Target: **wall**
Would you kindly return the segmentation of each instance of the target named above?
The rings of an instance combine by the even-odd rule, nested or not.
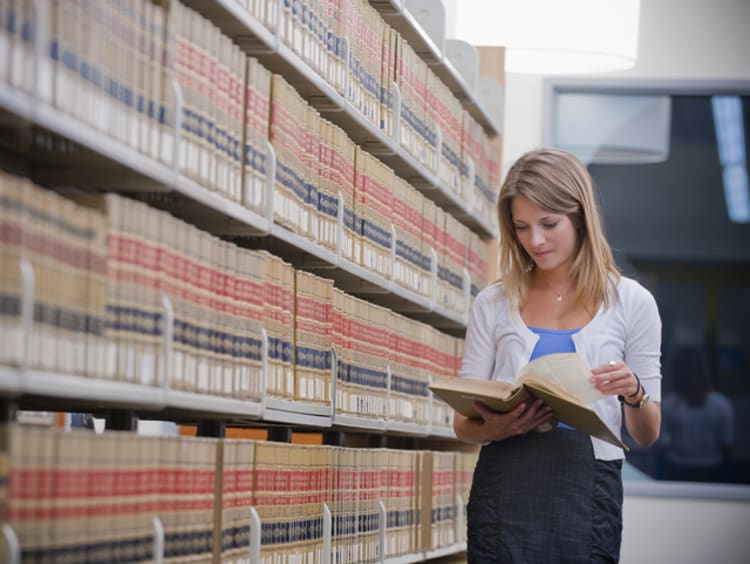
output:
[[[621,564],[743,564],[747,562],[750,551],[750,539],[747,534],[747,525],[750,521],[750,502],[746,495],[743,502],[724,499],[694,499],[633,495],[626,495],[624,505],[623,545],[621,552]]]

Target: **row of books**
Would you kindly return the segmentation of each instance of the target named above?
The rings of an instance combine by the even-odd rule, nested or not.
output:
[[[147,204],[114,194],[69,193],[78,203],[20,177],[0,173],[0,306],[0,363],[10,365],[26,363],[33,368],[146,385],[168,385],[171,389],[257,401],[264,392],[270,397],[331,406],[333,351],[336,355],[336,406],[344,413],[380,419],[387,417],[427,425],[431,411],[427,388],[430,376],[455,376],[463,342],[425,324],[344,293],[329,280],[298,269],[268,252],[246,249],[216,237]],[[33,322],[28,359],[24,359],[23,282],[21,265],[25,261],[34,269]],[[170,373],[164,359],[166,313],[162,298],[168,297],[173,312]],[[262,348],[264,330],[268,339],[268,363],[264,388]],[[442,425],[450,424],[441,413]]]
[[[155,548],[153,518],[158,516],[164,529],[164,562],[209,561],[234,562],[247,561],[252,531],[251,508],[260,516],[261,563],[322,562],[324,503],[331,512],[331,549],[333,562],[369,562],[439,549],[466,540],[462,518],[476,453],[313,446],[250,440],[141,435],[111,431],[100,434],[11,424],[0,427],[0,522],[10,524],[18,538],[22,562],[152,562]],[[385,531],[385,542],[381,547],[380,530]]]
[[[480,187],[495,186],[498,164],[496,147],[481,127],[463,108],[459,100],[416,53],[404,38],[386,22],[367,0],[299,0],[284,2],[278,15],[266,1],[236,1],[273,32],[280,16],[280,40],[339,92],[345,95],[354,107],[389,136],[393,134],[393,84],[398,85],[401,101],[400,145],[430,170],[439,174],[446,186],[471,201],[476,197],[478,204],[491,194],[471,193],[474,179],[469,177],[469,157],[473,162]],[[469,145],[474,153],[467,153]]]
[[[279,201],[276,220],[304,233],[313,229],[295,208],[310,208],[313,215],[324,213],[327,204],[318,198],[318,190],[331,197],[319,184],[321,145],[326,138],[319,115],[288,85],[271,79],[271,74],[208,19],[176,0],[130,0],[103,2],[46,0],[35,7],[33,0],[2,1],[5,25],[0,28],[7,63],[0,71],[0,79],[38,96],[80,120],[155,159],[171,164],[176,151],[179,170],[195,181],[259,212],[266,209],[269,140],[281,158],[277,174],[277,191],[297,192],[290,202]],[[297,46],[308,62],[332,51],[334,60],[342,58],[344,36],[350,37],[349,97],[354,106],[380,124],[380,106],[391,106],[389,84],[396,82],[402,90],[401,145],[487,220],[493,222],[494,190],[499,180],[499,149],[432,71],[366,1],[322,0],[318,2],[283,2],[283,40]],[[36,65],[34,39],[40,35],[48,39],[47,56]],[[264,1],[250,6],[257,17],[265,17],[268,7]],[[180,132],[176,131],[177,84],[181,92]],[[352,192],[354,180],[343,178],[343,192]],[[47,29],[37,29],[40,22],[48,22]],[[326,45],[316,45],[325,35]]]

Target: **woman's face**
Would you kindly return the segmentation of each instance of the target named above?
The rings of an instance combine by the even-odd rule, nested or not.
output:
[[[578,231],[568,215],[552,213],[541,208],[523,196],[515,196],[511,203],[511,211],[513,222],[513,227],[519,242],[541,271],[553,271],[562,268],[569,268],[573,261],[578,245]]]

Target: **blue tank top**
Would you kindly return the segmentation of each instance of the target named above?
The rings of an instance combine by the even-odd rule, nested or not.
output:
[[[556,353],[576,352],[575,345],[571,337],[581,329],[557,330],[528,326],[531,331],[540,337],[531,355],[530,360],[546,355]],[[573,428],[561,422],[557,424],[559,428],[571,429]]]

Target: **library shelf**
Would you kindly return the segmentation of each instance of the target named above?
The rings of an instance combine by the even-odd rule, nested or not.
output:
[[[497,122],[461,73],[446,55],[444,48],[438,45],[417,20],[410,10],[410,2],[403,0],[372,0],[371,4],[377,9],[385,21],[400,33],[458,99],[489,135],[495,136],[500,135],[500,129]]]
[[[328,119],[346,131],[353,141],[391,167],[399,176],[412,182],[415,187],[449,212],[457,219],[485,238],[494,238],[497,234],[496,226],[482,217],[474,207],[464,201],[430,170],[399,146],[398,119],[394,118],[393,136],[390,136],[373,124],[292,50],[280,41],[278,28],[275,35],[231,0],[217,0],[213,2],[202,2],[198,0],[187,0],[185,4],[210,19],[249,54],[255,57],[268,69],[283,76],[295,89]],[[394,115],[399,115],[400,99],[397,86],[393,85],[395,102]]]
[[[284,248],[283,255],[297,255],[298,265],[314,270],[322,270],[346,290],[365,295],[372,301],[405,313],[440,328],[459,333],[466,328],[468,303],[462,313],[444,307],[434,301],[400,286],[393,281],[368,270],[272,221],[273,209],[263,216],[224,196],[208,189],[179,172],[176,165],[170,166],[147,156],[70,115],[27,93],[4,83],[0,83],[0,109],[6,114],[20,118],[57,136],[73,142],[101,158],[95,183],[106,183],[108,174],[114,179],[109,182],[122,182],[123,170],[138,177],[133,184],[143,183],[155,192],[173,191],[184,198],[180,201],[169,200],[170,195],[163,195],[171,211],[184,211],[197,226],[212,231],[242,233],[262,238],[264,248],[280,245]],[[61,177],[60,170],[54,169],[47,174],[41,166],[38,176],[42,184]],[[270,172],[268,200],[273,201],[274,168]],[[179,141],[178,128],[175,128],[175,150]],[[48,180],[44,174],[54,175]],[[89,179],[81,178],[84,184]]]

